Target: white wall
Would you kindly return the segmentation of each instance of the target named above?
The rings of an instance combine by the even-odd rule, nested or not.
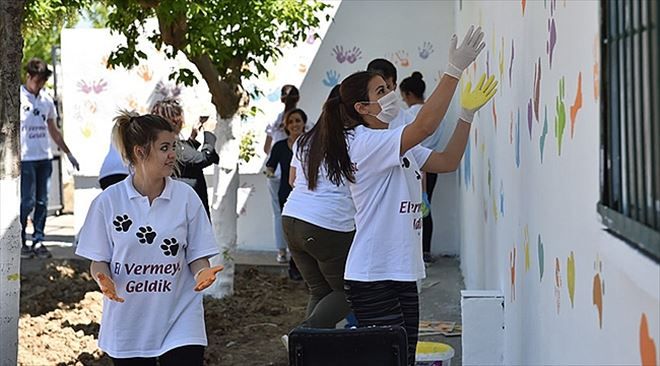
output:
[[[521,1],[457,2],[457,34],[462,35],[470,23],[481,24],[486,32],[487,46],[474,68],[470,68],[463,78],[474,80],[487,69],[500,80],[499,93],[475,120],[469,147],[460,172],[461,264],[467,288],[499,290],[505,294],[505,364],[641,364],[640,344],[651,344],[639,338],[652,337],[657,358],[660,339],[660,266],[604,231],[596,210],[599,194],[599,97],[597,89],[599,78],[599,1],[552,1]],[[565,127],[562,131],[557,109],[565,111]],[[648,335],[640,336],[643,319],[647,319]],[[564,81],[565,93],[560,93],[560,80]],[[534,107],[538,99],[538,118]],[[540,83],[536,93],[539,69]]]

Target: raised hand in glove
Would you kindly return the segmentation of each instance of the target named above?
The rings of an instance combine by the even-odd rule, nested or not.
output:
[[[224,269],[224,266],[220,265],[212,267],[207,267],[200,270],[194,276],[196,283],[194,290],[197,291],[202,291],[208,287],[214,282],[216,278],[216,274]]]
[[[495,94],[497,91],[497,82],[492,75],[491,75],[486,82],[486,74],[484,73],[481,77],[477,85],[473,91],[471,88],[471,83],[469,81],[461,93],[461,111],[459,114],[459,118],[464,121],[470,123],[472,122],[475,112],[488,102]]]
[[[486,45],[482,41],[484,37],[484,33],[479,26],[475,31],[473,24],[469,29],[460,46],[457,48],[457,37],[454,33],[450,41],[449,58],[445,73],[459,80],[463,72],[476,58]]]
[[[115,285],[111,278],[100,272],[99,271],[96,275],[98,283],[103,294],[111,300],[116,302],[123,303],[125,300],[117,295]]]

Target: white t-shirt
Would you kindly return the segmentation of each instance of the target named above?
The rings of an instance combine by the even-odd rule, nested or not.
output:
[[[284,115],[284,112],[280,112],[274,121],[268,124],[265,131],[267,135],[272,138],[270,149],[276,144],[275,143],[288,138],[284,128],[282,119]],[[279,181],[281,174],[279,166],[275,166],[274,176],[270,179],[276,179]]]
[[[49,159],[53,158],[50,142],[50,137],[47,120],[55,120],[57,116],[56,108],[52,99],[45,91],[41,90],[37,96],[28,91],[23,84],[20,89],[20,104],[21,112],[20,119],[21,161],[33,161]]]
[[[189,264],[196,259],[214,256],[219,253],[210,222],[199,198],[192,188],[186,184],[167,178],[164,190],[150,205],[147,197],[143,196],[134,188],[132,176],[119,183],[111,186],[94,199],[80,233],[76,254],[94,261],[109,262],[112,279],[116,285],[118,296],[125,299],[125,303],[117,303],[104,297],[102,318],[99,335],[99,347],[114,358],[151,357],[161,355],[174,348],[186,345],[207,345],[201,293],[193,290],[195,283]]]
[[[326,229],[343,232],[349,232],[355,230],[355,209],[348,186],[344,184],[337,186],[328,179],[325,166],[321,164],[315,190],[308,190],[308,181],[305,175],[303,166],[297,155],[298,148],[297,141],[293,146],[293,155],[291,163],[291,167],[296,169],[296,176],[293,189],[288,198],[281,215],[296,218]]]
[[[388,128],[389,129],[395,129],[401,126],[402,126],[406,125],[410,123],[414,120],[415,116],[408,113],[408,109],[401,108],[400,107],[399,112],[395,118],[389,123]]]
[[[389,126],[388,129],[396,129],[402,125],[412,123],[423,106],[423,104],[415,104],[404,110],[397,117]],[[434,150],[438,147],[442,133],[443,124],[431,135],[420,143],[421,146]]]
[[[99,172],[99,180],[105,177],[117,174],[129,174],[129,170],[127,166],[124,162],[120,154],[111,142],[108,152],[105,157]]]
[[[381,281],[385,280],[406,281],[414,281],[426,277],[422,257],[421,231],[422,225],[421,204],[422,191],[420,167],[425,163],[432,151],[418,145],[400,156],[400,143],[404,126],[391,130],[375,130],[362,126],[358,126],[349,142],[349,154],[356,170],[355,175],[356,182],[349,185],[356,208],[356,234],[348,256],[345,272],[345,279],[360,281]]]

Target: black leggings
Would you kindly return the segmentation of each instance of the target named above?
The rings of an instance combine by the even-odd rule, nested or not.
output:
[[[359,327],[397,325],[404,327],[407,333],[408,351],[408,364],[412,366],[415,362],[416,347],[418,338],[419,318],[419,300],[416,282],[386,281],[365,282],[345,280],[345,289],[348,301],[357,319]]]
[[[431,242],[433,230],[432,212],[423,219],[423,228],[422,232],[423,240],[423,253],[431,253]],[[432,196],[434,188],[436,184],[438,174],[434,173],[426,173],[426,192],[428,197],[429,203],[432,201]]]
[[[189,345],[175,348],[158,357],[146,358],[137,357],[133,358],[112,358],[113,364],[116,366],[177,366],[181,365],[192,366],[204,366],[204,355],[205,347],[200,345]]]

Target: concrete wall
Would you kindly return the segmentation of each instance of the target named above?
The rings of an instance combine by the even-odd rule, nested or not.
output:
[[[657,364],[660,335],[660,266],[604,231],[595,207],[599,198],[599,136],[600,132],[599,93],[599,1],[524,1],[458,1],[456,22],[457,34],[462,35],[471,23],[481,24],[486,32],[487,47],[475,65],[463,77],[474,82],[483,71],[494,73],[500,82],[498,94],[479,114],[475,121],[468,149],[460,171],[461,266],[467,289],[501,290],[505,295],[505,341],[504,364],[608,364],[625,365],[640,364],[642,352],[654,352]]]

